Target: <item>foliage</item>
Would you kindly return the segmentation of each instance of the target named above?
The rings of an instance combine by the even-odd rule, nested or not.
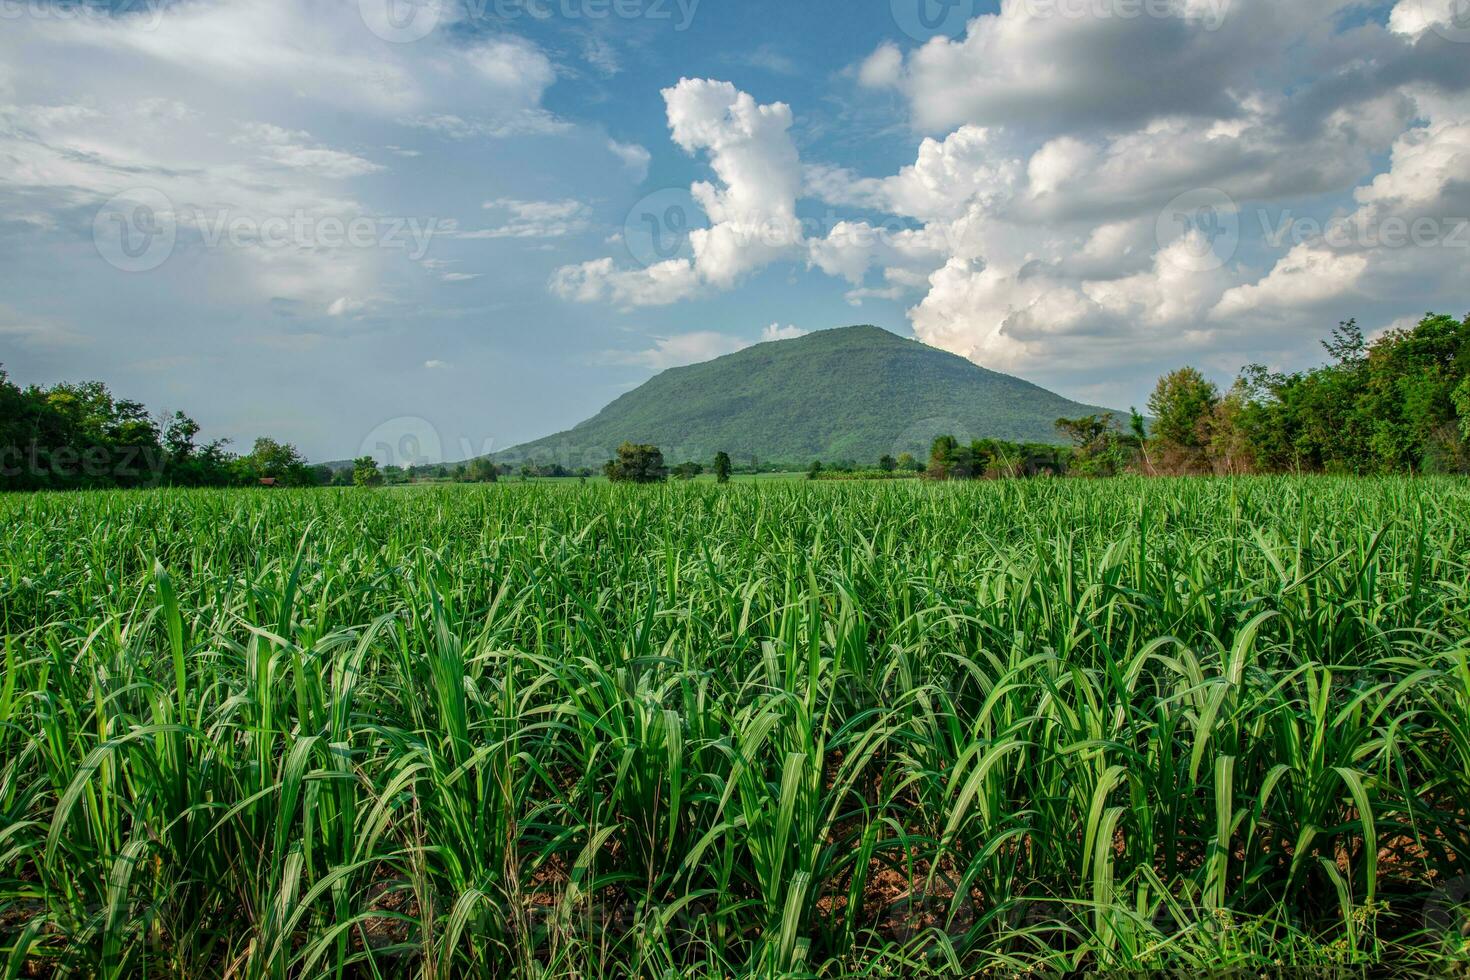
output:
[[[1170,373],[1160,379],[1148,402],[1148,408],[1153,419],[1152,429],[1155,455],[1161,457],[1169,471],[1181,473],[1201,472],[1205,469],[1210,438],[1210,426],[1219,398],[1218,389],[1195,368],[1185,367]]]
[[[1027,477],[1064,474],[1074,454],[1069,450],[1050,444],[1018,444],[995,440],[977,440],[968,445],[961,445],[953,436],[945,435],[937,438],[931,448],[929,465],[924,475],[930,480],[965,480]]]
[[[730,482],[732,470],[732,463],[730,455],[724,451],[716,452],[714,463],[714,470],[718,484],[722,484]]]
[[[1073,442],[1074,450],[1067,464],[1067,471],[1076,476],[1099,477],[1114,476],[1135,465],[1140,455],[1141,439],[1133,433],[1122,431],[1112,412],[1073,419],[1058,419],[1055,428]]]
[[[1096,482],[430,487],[405,495],[167,491],[0,497],[0,923],[0,969],[75,976],[408,977],[1219,975],[1447,975],[1468,953],[1451,903],[1470,859],[1469,486],[1453,479],[1171,481]]]
[[[352,479],[354,485],[360,487],[377,487],[383,485],[385,478],[373,456],[364,456],[354,460],[353,466]]]
[[[1470,321],[1429,313],[1415,327],[1393,330],[1369,344],[1353,320],[1340,325],[1324,344],[1334,362],[1303,373],[1274,373],[1259,365],[1247,366],[1226,397],[1209,399],[1208,384],[1187,368],[1190,384],[1160,383],[1160,393],[1168,389],[1169,420],[1157,418],[1149,448],[1153,472],[1273,473],[1306,472],[1381,474],[1421,472],[1470,473],[1470,387]]]
[[[689,481],[694,479],[703,473],[704,469],[702,464],[695,462],[685,462],[674,467],[670,472],[675,478],[685,481]]]
[[[1054,419],[1097,411],[1018,379],[985,369],[965,359],[869,325],[817,332],[798,339],[758,345],[710,362],[667,370],[608,405],[593,418],[575,428],[498,454],[496,459],[515,463],[544,456],[572,467],[604,458],[623,440],[660,445],[672,459],[708,459],[721,449],[742,461],[757,454],[765,461],[802,469],[812,458],[875,461],[883,454],[924,453],[935,434],[954,430],[970,436],[1043,443],[1055,440]]]
[[[305,485],[328,482],[330,474],[307,466],[293,447],[268,439],[259,440],[249,456],[237,457],[228,452],[222,439],[198,446],[199,424],[182,412],[154,419],[140,402],[117,398],[100,381],[20,389],[0,366],[0,490],[60,490],[160,486],[224,486],[254,484],[266,476],[288,484]]]
[[[494,462],[487,458],[477,458],[468,464],[465,477],[469,482],[484,483],[494,483],[498,481],[499,475],[499,468]]]
[[[610,482],[644,484],[664,482],[669,475],[661,451],[655,446],[624,443],[618,448],[618,458],[607,463],[603,471]]]

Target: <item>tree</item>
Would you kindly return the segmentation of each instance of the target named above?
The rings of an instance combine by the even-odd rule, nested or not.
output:
[[[250,455],[241,461],[252,480],[273,479],[284,485],[297,486],[310,485],[313,481],[307,464],[295,446],[267,437],[260,437],[256,441]]]
[[[703,473],[703,468],[702,464],[695,462],[686,462],[678,465],[672,471],[672,475],[682,481],[691,481]]]
[[[929,478],[941,480],[952,478],[955,461],[955,455],[958,449],[958,442],[953,436],[941,435],[934,440],[931,447],[930,462],[927,474]]]
[[[375,459],[369,455],[353,460],[353,484],[359,487],[378,487],[384,483],[384,477]]]
[[[880,471],[887,473],[892,473],[898,468],[898,464],[893,456],[885,454],[881,457],[878,464]]]
[[[819,460],[814,460],[808,469],[807,480],[815,480],[819,477],[823,470],[823,463]]]
[[[724,484],[730,482],[732,466],[731,459],[727,452],[721,451],[716,454],[714,461],[714,471],[718,483]]]
[[[1059,418],[1055,424],[1056,431],[1070,440],[1079,451],[1086,452],[1098,449],[1104,437],[1116,429],[1114,416],[1110,413],[1099,415],[1091,415],[1073,419]]]
[[[497,483],[499,476],[499,467],[487,458],[477,458],[470,463],[465,473],[467,478],[470,482],[483,483]]]
[[[1470,375],[1467,375],[1457,388],[1454,394],[1454,399],[1459,418],[1462,433],[1465,439],[1470,440]]]
[[[1193,367],[1184,367],[1162,377],[1149,399],[1148,408],[1154,420],[1154,438],[1157,460],[1163,467],[1176,472],[1199,472],[1206,468],[1206,452],[1211,437],[1209,427],[1219,399],[1218,389]]]
[[[624,482],[640,484],[662,483],[667,479],[668,471],[664,463],[662,452],[656,446],[625,443],[618,448],[618,458],[607,463],[603,469],[610,482]]]
[[[897,460],[897,465],[899,469],[912,472],[920,472],[923,468],[916,458],[910,453],[905,452],[900,455]]]

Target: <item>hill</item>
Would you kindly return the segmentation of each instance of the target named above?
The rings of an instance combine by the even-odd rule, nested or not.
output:
[[[624,440],[661,446],[667,461],[704,460],[723,449],[741,462],[750,458],[804,464],[815,458],[873,463],[882,455],[908,452],[925,459],[934,436],[948,433],[962,439],[996,438],[1020,442],[1058,442],[1055,420],[1106,411],[1077,403],[1025,381],[982,368],[970,361],[870,325],[822,331],[796,339],[764,343],[705,363],[667,370],[606,406],[598,415],[572,429],[495,454],[496,461],[558,463],[571,468],[600,466]]]

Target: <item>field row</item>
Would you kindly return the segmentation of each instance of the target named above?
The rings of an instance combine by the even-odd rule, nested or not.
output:
[[[1123,480],[969,484],[515,485],[364,492],[173,491],[0,497],[0,614],[6,667],[0,697],[0,938],[5,975],[45,975],[60,966],[99,976],[298,976],[951,975],[1036,969],[1271,969],[1278,964],[1445,970],[1468,955],[1458,903],[1470,895],[1470,486],[1455,480]]]

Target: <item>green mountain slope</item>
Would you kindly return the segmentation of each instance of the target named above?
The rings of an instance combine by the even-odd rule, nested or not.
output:
[[[986,370],[963,358],[869,325],[817,332],[798,339],[765,343],[704,363],[667,370],[607,406],[598,415],[571,430],[504,451],[495,457],[499,462],[556,462],[569,467],[600,466],[623,441],[657,444],[670,462],[707,459],[722,449],[736,458],[803,463],[815,458],[873,463],[882,455],[908,452],[923,459],[935,435],[950,433],[962,439],[997,438],[1014,441],[1057,442],[1056,419],[1105,411],[1072,401],[1017,378]]]

